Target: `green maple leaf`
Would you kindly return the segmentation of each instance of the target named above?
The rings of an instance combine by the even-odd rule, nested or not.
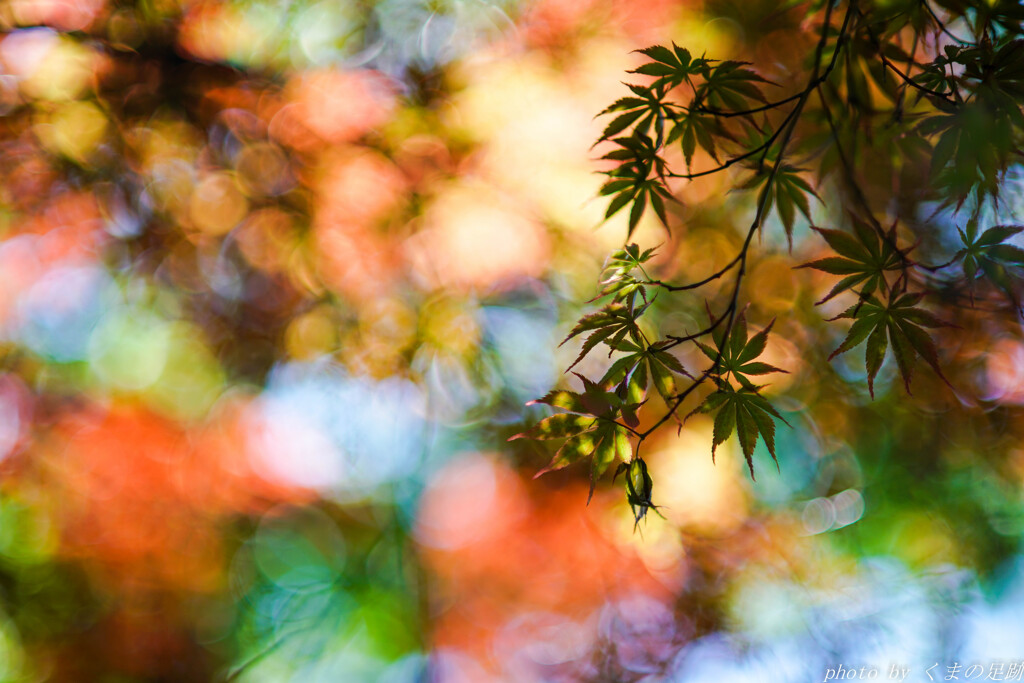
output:
[[[649,380],[653,382],[655,388],[667,403],[675,393],[675,375],[679,374],[692,378],[677,358],[662,348],[667,342],[658,342],[645,348],[624,340],[615,346],[615,350],[628,352],[611,365],[600,382],[605,385],[627,384],[629,395],[632,399],[639,401],[647,387]]]
[[[712,456],[713,460],[716,448],[736,432],[752,478],[754,477],[753,454],[758,436],[764,441],[774,461],[778,465],[775,448],[775,426],[773,418],[784,420],[781,416],[759,392],[760,388],[747,377],[786,371],[756,359],[765,351],[768,336],[774,324],[774,320],[758,333],[748,336],[745,314],[741,311],[735,318],[727,337],[724,327],[720,325],[711,333],[716,349],[698,341],[694,342],[709,359],[718,361],[717,391],[712,393],[692,413],[716,413],[713,432]],[[737,392],[728,381],[730,375],[741,385]]]
[[[742,311],[734,319],[728,342],[724,338],[724,326],[720,325],[713,332],[712,336],[717,348],[713,348],[699,341],[694,342],[706,356],[713,361],[718,360],[719,375],[723,378],[731,374],[744,388],[751,389],[756,388],[748,377],[787,371],[757,360],[766,348],[767,338],[774,324],[774,319],[764,329],[750,337],[748,335],[745,315]]]
[[[868,376],[869,391],[874,398],[873,382],[883,362],[890,344],[906,389],[909,394],[914,362],[918,356],[922,358],[950,388],[951,386],[940,368],[937,349],[931,337],[923,328],[936,328],[948,325],[929,312],[915,307],[925,295],[918,293],[902,295],[886,304],[871,296],[832,319],[853,318],[854,322],[840,346],[829,356],[829,360],[867,341],[865,363]]]
[[[590,480],[590,486],[588,496],[588,504],[592,497],[597,479],[600,478],[617,457],[624,462],[628,462],[632,459],[633,453],[628,437],[628,432],[622,427],[613,422],[602,421],[595,434],[596,447],[591,465]]]
[[[690,167],[698,145],[708,153],[714,159],[718,160],[715,137],[719,137],[734,140],[734,138],[722,124],[720,120],[710,115],[691,110],[677,119],[665,143],[667,147],[679,139],[687,167]]]
[[[629,72],[658,77],[652,84],[651,88],[660,91],[673,88],[685,82],[690,82],[690,76],[701,74],[707,61],[703,58],[693,59],[688,50],[673,44],[673,50],[657,45],[643,49],[637,51],[653,60]]]
[[[527,431],[519,433],[509,438],[509,441],[524,438],[539,440],[550,440],[571,437],[591,430],[596,423],[597,418],[591,416],[566,413],[558,413],[541,420]]]
[[[727,384],[720,384],[718,390],[710,394],[700,406],[690,413],[716,413],[713,430],[712,459],[714,459],[717,446],[726,441],[735,430],[752,478],[754,477],[753,455],[759,436],[767,447],[772,458],[778,467],[775,443],[775,419],[781,420],[788,425],[786,421],[765,398],[758,393],[759,387],[743,387],[737,391]]]
[[[647,280],[638,280],[633,273],[638,269],[643,271],[643,264],[650,260],[656,248],[649,248],[641,253],[639,246],[635,244],[629,244],[625,248],[618,250],[611,255],[606,262],[600,281],[602,288],[597,297],[591,301],[611,295],[614,302],[625,302],[629,308],[635,307],[637,293],[646,304],[647,300]]]
[[[964,246],[956,253],[955,258],[962,259],[962,267],[965,277],[972,283],[980,271],[994,284],[1008,295],[1015,305],[1019,306],[1012,282],[1012,270],[1024,266],[1024,250],[1012,244],[1007,244],[1006,240],[1024,231],[1023,226],[998,225],[985,230],[981,235],[977,235],[977,222],[971,219],[968,223],[966,232],[958,229]]]
[[[649,202],[664,225],[668,225],[665,199],[674,200],[673,196],[659,179],[667,172],[666,163],[659,154],[659,145],[641,130],[636,129],[631,136],[618,137],[611,140],[618,148],[604,155],[601,159],[619,161],[619,167],[604,173],[611,178],[602,187],[599,194],[603,196],[614,195],[605,213],[605,219],[610,218],[628,205],[632,204],[629,216],[627,239],[634,232]]]
[[[622,347],[622,343],[629,337],[636,346],[642,343],[642,337],[636,319],[646,311],[649,303],[639,307],[631,307],[619,302],[613,302],[597,312],[587,315],[580,319],[565,339],[561,342],[560,346],[577,336],[586,332],[592,332],[585,341],[580,353],[569,369],[580,363],[588,353],[599,344],[604,342],[614,350]]]
[[[771,176],[770,166],[762,165],[755,169],[755,174],[739,187],[742,189],[752,189],[765,185],[759,194],[758,203],[765,200],[764,211],[765,216],[774,205],[783,224],[790,246],[792,246],[792,235],[797,209],[811,223],[809,194],[821,201],[820,197],[811,186],[800,174],[806,170],[783,163],[775,173],[770,193],[765,199],[764,194],[768,188],[766,182]]]
[[[711,107],[736,110],[748,108],[748,100],[767,102],[757,83],[771,83],[752,70],[744,68],[748,63],[730,60],[719,62],[712,68],[709,63],[703,69],[706,81],[697,92]]]
[[[837,230],[825,229],[812,226],[838,255],[815,260],[801,265],[795,268],[811,268],[832,274],[844,276],[818,304],[822,304],[841,293],[860,285],[859,296],[863,301],[877,291],[888,292],[888,287],[884,273],[903,269],[907,262],[906,255],[911,249],[897,249],[896,244],[895,223],[884,237],[872,226],[855,218],[853,234]]]
[[[562,390],[555,390],[527,405],[543,404],[569,411],[544,418],[530,429],[510,437],[509,441],[525,438],[539,440],[566,439],[548,465],[539,471],[534,477],[559,469],[591,457],[590,492],[591,497],[597,480],[617,457],[626,463],[632,459],[632,447],[629,441],[629,429],[616,421],[620,416],[627,425],[634,426],[638,424],[636,413],[639,404],[624,401],[616,394],[581,376],[577,375],[584,383],[584,393]]]
[[[631,126],[634,126],[633,136],[646,135],[654,126],[657,137],[662,134],[665,119],[671,116],[671,111],[664,101],[665,90],[661,87],[626,84],[634,96],[621,98],[599,113],[598,117],[613,114],[617,114],[606,126],[597,143],[608,140],[621,133]]]

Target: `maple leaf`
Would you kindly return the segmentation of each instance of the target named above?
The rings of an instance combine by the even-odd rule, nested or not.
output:
[[[706,356],[713,361],[717,359],[720,376],[732,375],[744,388],[753,389],[755,385],[749,380],[748,375],[757,376],[777,372],[787,373],[787,371],[764,362],[755,360],[765,351],[768,336],[774,324],[774,319],[761,331],[749,337],[744,313],[740,312],[734,319],[728,342],[724,338],[724,329],[721,325],[713,331],[712,337],[718,349],[711,347],[699,341],[694,342]]]
[[[752,478],[754,478],[753,454],[759,436],[765,444],[773,460],[778,465],[775,442],[775,427],[773,417],[789,424],[764,397],[759,394],[756,387],[752,388],[744,387],[737,391],[727,384],[722,384],[718,390],[708,395],[702,404],[689,414],[717,412],[713,427],[712,460],[717,446],[725,442],[735,430]]]
[[[888,292],[888,285],[884,275],[886,271],[900,270],[906,266],[906,255],[910,248],[901,250],[896,247],[895,223],[884,237],[871,225],[855,219],[853,234],[842,231],[811,226],[815,231],[822,236],[838,256],[823,258],[800,265],[795,268],[811,268],[832,274],[844,276],[818,304],[826,302],[841,293],[860,285],[859,296],[863,301],[877,291]]]
[[[556,390],[526,405],[543,404],[569,411],[544,418],[530,429],[510,437],[509,441],[525,438],[540,440],[566,439],[547,466],[540,470],[535,477],[560,469],[587,458],[591,458],[589,503],[597,480],[617,457],[626,463],[632,459],[632,449],[627,428],[615,420],[620,417],[632,427],[639,423],[635,413],[639,404],[625,402],[616,393],[606,391],[599,385],[582,376],[577,375],[584,383],[584,393]]]
[[[939,364],[937,348],[931,337],[923,328],[936,328],[950,325],[940,320],[928,311],[915,307],[925,295],[918,293],[907,293],[885,304],[872,295],[832,319],[854,319],[853,324],[839,347],[829,356],[829,360],[867,341],[865,363],[868,376],[869,391],[874,398],[873,382],[884,360],[887,348],[890,344],[906,389],[909,394],[914,362],[920,356],[948,386],[952,387],[944,375]]]
[[[580,319],[560,345],[585,332],[592,332],[586,339],[578,356],[569,368],[575,367],[595,347],[602,342],[606,342],[612,349],[617,349],[628,335],[637,345],[643,341],[636,319],[646,311],[649,303],[637,308],[632,308],[620,302],[613,302],[595,313],[587,315]]]
[[[762,165],[755,169],[755,175],[748,179],[739,189],[751,189],[765,185],[759,195],[758,204],[764,199],[764,214],[766,215],[774,205],[783,224],[790,247],[792,246],[792,235],[797,209],[811,223],[810,207],[808,195],[812,195],[820,201],[820,197],[811,186],[800,174],[805,172],[805,169],[794,167],[788,164],[781,164],[775,173],[770,193],[766,198],[762,196],[768,188],[766,184],[772,174],[768,166]]]
[[[1012,270],[1024,266],[1024,250],[1015,245],[1006,243],[1008,239],[1024,231],[1024,226],[999,225],[989,228],[978,236],[977,229],[977,220],[968,221],[966,232],[958,229],[964,247],[956,253],[955,258],[962,261],[963,272],[969,283],[975,280],[979,271],[1008,296],[1015,306],[1019,307],[1017,294],[1014,289],[1011,275]]]
[[[691,414],[716,412],[713,431],[712,458],[718,445],[726,441],[735,429],[752,478],[754,478],[753,455],[758,436],[764,441],[774,461],[778,465],[775,448],[775,426],[773,418],[784,419],[759,392],[762,387],[754,384],[748,377],[786,371],[764,362],[755,360],[765,351],[768,336],[774,324],[774,319],[758,333],[749,337],[744,312],[740,312],[735,318],[727,338],[722,325],[713,330],[712,337],[717,349],[695,340],[700,349],[709,359],[718,361],[717,391],[711,393]],[[737,392],[728,381],[730,375],[741,385]]]

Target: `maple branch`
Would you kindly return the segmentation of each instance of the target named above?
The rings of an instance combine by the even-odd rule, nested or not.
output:
[[[756,212],[739,253],[734,262],[738,267],[729,304],[718,320],[728,318],[722,338],[728,340],[735,324],[740,289],[745,274],[750,245],[754,236],[762,224],[772,186],[783,163],[784,155],[809,96],[818,82],[824,48],[827,40],[834,0],[830,0],[826,6],[821,35],[816,48],[812,75],[786,122],[779,130],[785,130],[780,141],[779,154],[772,168],[757,206]],[[639,435],[642,441],[659,428],[676,413],[683,402],[718,369],[722,358],[723,349],[719,348],[711,365],[706,369],[683,391],[674,398],[668,411],[649,428]],[[856,2],[853,0],[848,6],[831,60],[822,77],[826,77],[836,64]]]

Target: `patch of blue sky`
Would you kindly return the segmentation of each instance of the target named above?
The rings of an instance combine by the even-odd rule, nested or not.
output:
[[[120,301],[120,293],[108,274],[102,268],[91,266],[56,267],[46,273],[19,298],[15,314],[6,331],[9,337],[23,344],[34,352],[58,362],[80,361],[87,358],[90,336],[107,310]]]
[[[272,372],[265,390],[259,400],[262,416],[269,429],[263,433],[265,457],[285,459],[271,464],[287,478],[291,475],[294,482],[312,486],[341,499],[354,500],[380,495],[382,488],[401,480],[418,477],[424,445],[425,405],[421,390],[411,381],[396,376],[380,380],[352,376],[327,358],[313,362],[282,364]],[[283,443],[294,436],[304,434],[298,438],[317,437],[297,451],[294,443]]]
[[[553,320],[545,314],[506,307],[491,306],[481,309],[487,343],[496,351],[498,369],[504,381],[505,388],[518,402],[525,402],[540,397],[556,383],[559,373],[552,350],[557,344]]]

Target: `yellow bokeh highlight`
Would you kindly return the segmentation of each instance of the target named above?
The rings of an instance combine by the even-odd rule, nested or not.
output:
[[[608,531],[609,538],[620,547],[635,553],[649,571],[665,586],[674,590],[680,588],[686,576],[686,549],[680,529],[671,521],[651,511],[637,525],[632,508],[622,496],[618,504],[608,508],[600,526]]]
[[[134,156],[138,158],[145,169],[151,172],[158,163],[179,159],[191,162],[197,154],[197,149],[202,145],[203,135],[187,122],[171,117],[153,117],[146,125],[130,129],[125,134],[125,139],[132,151]]]
[[[234,236],[239,247],[246,259],[253,265],[260,269],[272,272],[279,272],[286,269],[290,258],[298,246],[298,238],[296,232],[295,217],[276,207],[269,207],[252,212],[239,227]]]
[[[85,163],[105,139],[108,129],[108,120],[105,114],[93,103],[86,101],[76,101],[59,105],[35,127],[36,134],[49,149],[79,163]]]
[[[602,222],[608,201],[595,198],[603,180],[590,160],[603,153],[591,148],[606,122],[595,120],[594,115],[618,96],[621,86],[616,80],[606,79],[603,88],[593,88],[602,74],[611,73],[607,57],[597,58],[597,52],[626,56],[630,49],[618,43],[602,43],[601,50],[589,50],[587,59],[574,66],[574,76],[571,82],[540,55],[502,55],[501,59],[481,59],[465,65],[460,76],[471,83],[444,113],[447,126],[468,131],[481,142],[480,163],[486,176],[556,222],[574,230],[588,231],[603,249],[620,247],[628,215],[615,216],[603,230],[592,230]],[[654,232],[656,221],[646,216],[635,241],[651,247],[662,237]],[[619,59],[620,70],[628,66],[628,59]]]
[[[749,277],[749,291],[758,292],[757,303],[758,308],[772,314],[787,312],[791,311],[798,293],[797,282],[793,272],[793,263],[790,258],[779,256],[769,256],[759,260],[751,271]]]
[[[213,235],[222,235],[233,229],[248,214],[248,201],[238,187],[233,177],[225,173],[213,173],[202,179],[193,191],[189,204],[189,215],[194,225],[202,232]]]
[[[549,255],[549,240],[544,228],[529,216],[509,197],[486,185],[470,183],[451,186],[439,195],[424,217],[429,228],[415,236],[412,245],[414,265],[424,278],[442,285],[483,287],[521,276],[535,277],[543,273]]]
[[[12,498],[0,499],[0,554],[5,562],[23,565],[33,565],[42,563],[51,559],[57,548],[59,537],[59,530],[53,523],[50,515],[28,501],[22,501]]]
[[[433,301],[424,309],[421,320],[423,342],[430,347],[449,351],[458,355],[467,354],[473,351],[479,343],[481,332],[477,319],[458,300],[445,298]]]
[[[78,99],[89,87],[100,58],[96,52],[72,39],[40,31],[28,38],[38,44],[32,47],[45,52],[45,57],[36,61],[24,76],[21,85],[21,92],[30,99],[56,102]]]
[[[658,442],[652,455],[647,460],[651,476],[655,483],[654,499],[669,522],[683,528],[710,533],[726,533],[741,526],[747,517],[748,507],[747,497],[740,483],[742,457],[731,438],[716,449],[716,463],[711,459],[712,421],[695,416],[688,421],[686,427],[678,436],[670,429],[664,441]]]
[[[289,188],[293,184],[288,159],[279,147],[270,143],[256,143],[247,146],[240,152],[235,164],[242,186],[249,195],[262,195],[271,196],[279,194]]]
[[[29,668],[27,664],[22,642],[16,624],[4,615],[0,615],[0,680],[11,681],[24,679],[25,670]]]
[[[347,366],[371,377],[386,377],[402,371],[405,362],[405,354],[417,341],[419,317],[416,311],[399,300],[391,298],[381,298],[370,302],[360,316],[357,330],[352,330],[341,344],[340,350]],[[474,339],[478,334],[474,320],[465,329]],[[457,353],[465,352],[466,348],[458,348]],[[427,329],[436,326],[428,322]],[[429,318],[429,312],[424,318]]]
[[[145,38],[145,29],[139,20],[137,13],[129,8],[113,12],[107,22],[107,33],[112,45],[124,48],[136,48]]]
[[[923,567],[958,561],[962,563],[970,556],[954,535],[952,529],[942,520],[920,513],[907,513],[899,518],[894,526],[894,530],[891,541],[891,551],[913,567]]]
[[[289,354],[294,358],[301,360],[309,360],[332,352],[338,345],[337,323],[328,307],[319,307],[294,319],[289,325],[285,334],[285,346]]]
[[[731,54],[736,54],[738,43],[742,42],[742,28],[736,22],[725,17],[718,17],[706,21],[700,13],[686,14],[677,24],[677,28],[673,35],[686,36],[685,46],[695,58],[705,54],[710,58],[721,58],[720,55]]]

